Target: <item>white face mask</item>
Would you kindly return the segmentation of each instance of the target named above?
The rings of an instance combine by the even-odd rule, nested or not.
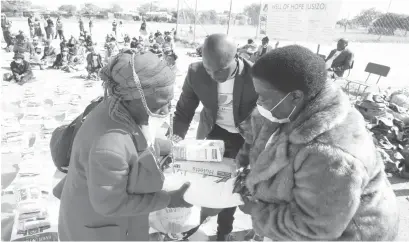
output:
[[[291,112],[288,117],[283,119],[279,119],[273,116],[272,111],[280,104],[284,101],[286,97],[288,97],[290,93],[288,93],[283,99],[278,102],[276,106],[275,106],[270,110],[268,110],[262,106],[258,104],[257,103],[257,108],[260,114],[264,117],[270,121],[274,123],[281,123],[279,124],[287,123],[291,122],[290,118],[296,107],[295,105],[293,109]]]
[[[156,117],[150,116],[149,119],[148,123],[149,131],[149,142],[154,145],[154,141],[156,137],[157,132],[161,129],[164,123],[169,123],[169,115],[168,115],[164,117]]]

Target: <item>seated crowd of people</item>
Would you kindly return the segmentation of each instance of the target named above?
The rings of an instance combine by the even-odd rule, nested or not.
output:
[[[13,51],[15,55],[11,64],[12,73],[6,73],[3,79],[7,81],[15,80],[18,84],[23,84],[34,78],[31,69],[38,66],[40,70],[49,69],[58,69],[69,73],[87,69],[88,74],[85,78],[89,79],[98,80],[98,72],[108,61],[113,56],[119,53],[121,49],[126,48],[136,49],[140,51],[150,51],[166,61],[171,68],[173,68],[178,57],[174,51],[174,47],[173,36],[170,31],[151,33],[146,39],[142,36],[131,38],[127,33],[118,38],[116,33],[107,34],[104,45],[105,55],[101,55],[97,42],[93,42],[93,37],[86,30],[82,30],[78,39],[71,35],[68,40],[62,35],[60,39],[59,48],[56,42],[53,38],[44,38],[31,33],[29,38],[21,29],[16,36],[12,36],[11,44],[6,49],[6,51]],[[25,75],[26,72],[31,74]]]

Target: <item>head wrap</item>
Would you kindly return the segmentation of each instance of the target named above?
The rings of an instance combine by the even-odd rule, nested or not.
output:
[[[109,102],[109,116],[114,120],[132,126],[132,121],[128,115],[123,110],[120,105],[121,100],[135,100],[140,99],[146,110],[148,115],[155,116],[149,109],[144,96],[153,96],[158,106],[166,105],[169,101],[170,95],[173,95],[173,89],[168,87],[174,86],[175,76],[171,69],[167,66],[166,62],[161,60],[155,55],[151,53],[145,53],[130,49],[126,49],[110,59],[107,65],[102,68],[99,74],[104,83],[106,101],[108,96],[112,97]]]

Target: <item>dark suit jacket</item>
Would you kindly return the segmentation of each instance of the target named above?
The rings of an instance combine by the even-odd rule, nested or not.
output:
[[[197,133],[197,139],[205,139],[212,130],[216,122],[218,108],[218,85],[208,74],[201,62],[190,64],[188,71],[176,109],[173,124],[173,132],[184,139],[200,101],[204,105],[200,115],[199,127]],[[250,61],[239,58],[239,72],[235,79],[233,91],[233,109],[234,121],[239,133],[243,135],[242,128],[242,122],[246,120],[251,114],[255,107],[258,96],[255,91],[250,71],[252,65]]]
[[[342,77],[345,71],[346,70],[350,69],[354,58],[354,54],[348,49],[345,49],[334,59],[332,63],[331,68],[333,68],[336,75],[340,77]],[[327,61],[335,54],[337,50],[335,49],[333,50],[332,50],[325,61]]]

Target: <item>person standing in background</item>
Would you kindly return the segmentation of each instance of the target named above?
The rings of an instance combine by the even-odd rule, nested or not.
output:
[[[80,34],[84,32],[85,28],[84,30],[84,23],[80,15],[79,20],[79,24]]]
[[[40,26],[41,25],[42,25],[42,29],[43,28],[45,32],[45,36],[42,36],[47,38],[48,36],[48,26],[47,17],[46,15],[42,15],[41,20]]]
[[[118,25],[115,19],[114,18],[112,25],[112,31],[114,32],[115,36],[116,38],[117,36],[117,27]]]
[[[4,13],[2,13],[1,18],[1,25],[3,33],[3,36],[6,43],[7,45],[6,49],[7,48],[11,45],[12,45],[12,40],[10,31],[11,25],[11,21],[9,21]]]
[[[34,22],[33,15],[30,15],[28,18],[28,23],[30,35],[30,38],[33,38],[35,35],[34,26]]]
[[[42,38],[43,36],[43,34],[40,20],[37,16],[35,19],[34,26],[35,32],[35,36],[39,37],[37,38]]]
[[[58,34],[60,40],[64,39],[63,23],[62,22],[60,17],[57,18],[56,26],[57,32],[55,36],[55,40],[57,37]]]
[[[91,36],[92,34],[92,30],[94,26],[93,25],[93,21],[91,17],[89,19],[89,32]]]
[[[47,39],[53,39],[53,38],[55,34],[54,28],[54,26],[55,28],[54,23],[50,16],[48,16],[47,21],[47,30],[48,28],[47,32],[48,30],[47,35]]]

